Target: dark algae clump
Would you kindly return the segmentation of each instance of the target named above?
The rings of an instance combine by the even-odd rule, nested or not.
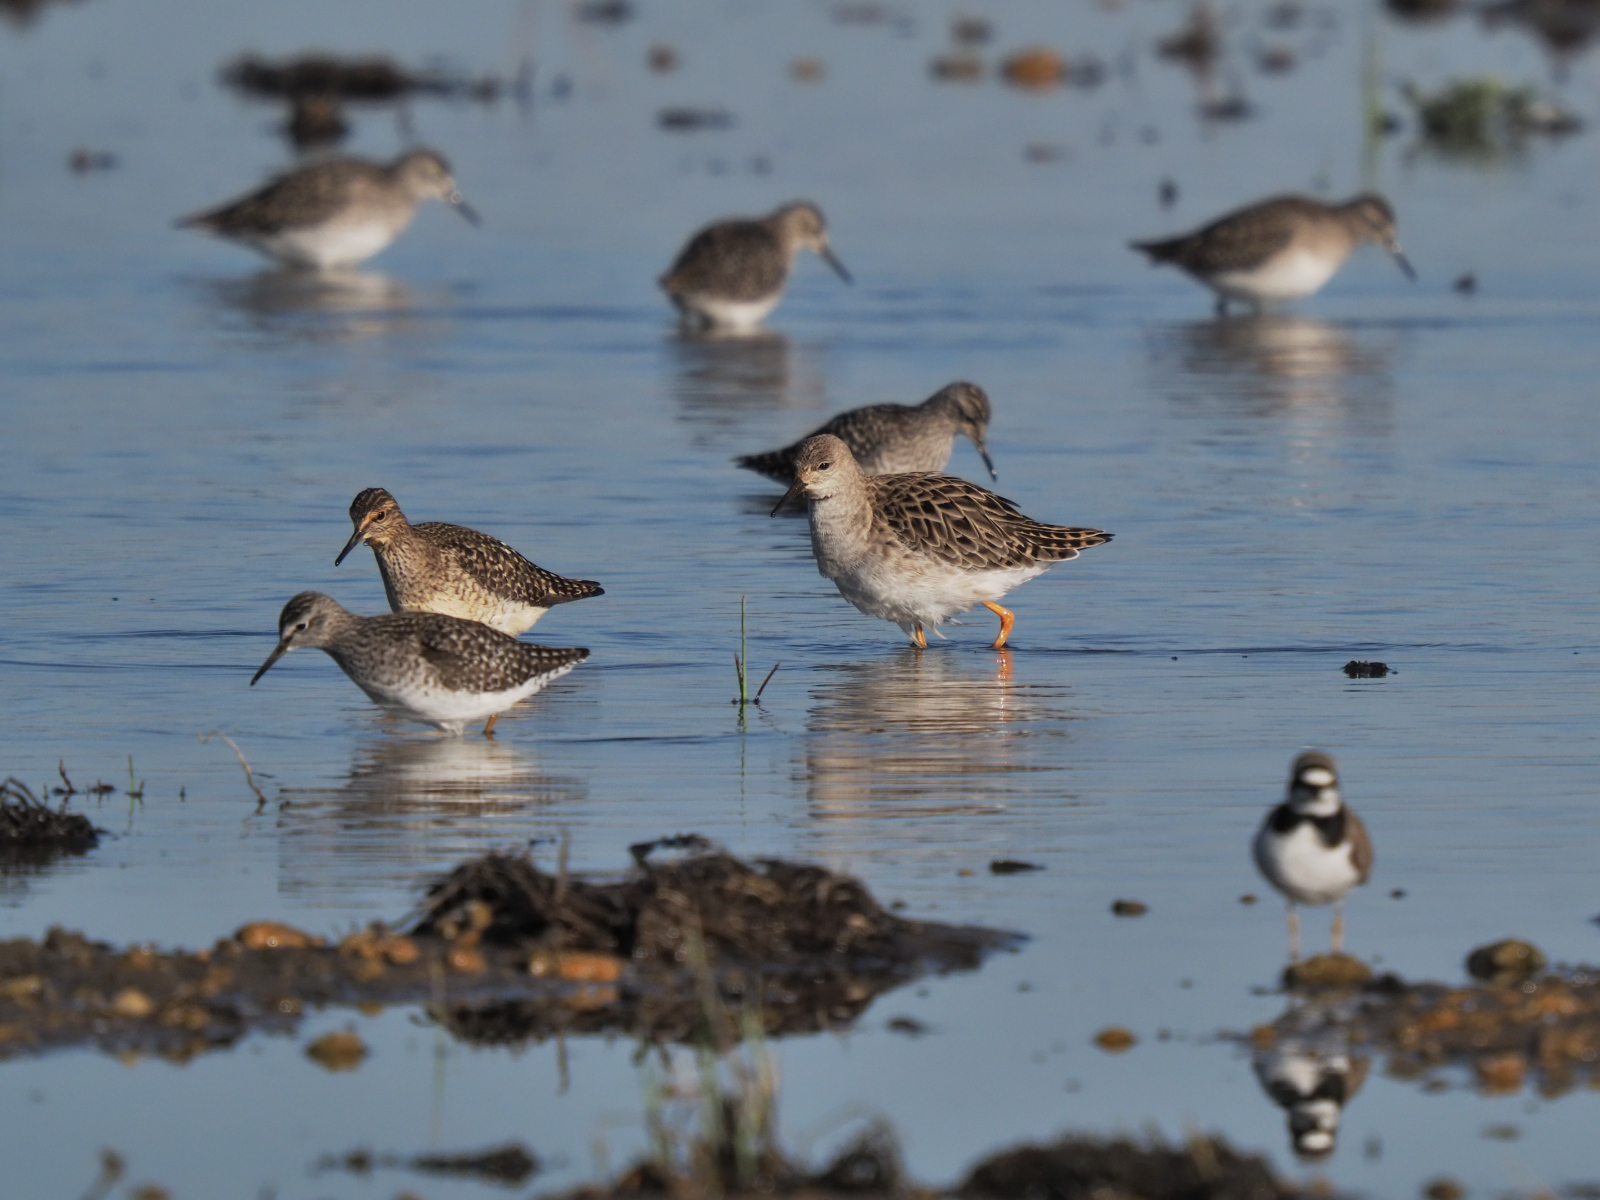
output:
[[[955,1194],[974,1200],[1099,1200],[1103,1197],[1138,1197],[1142,1200],[1280,1200],[1305,1195],[1276,1177],[1263,1157],[1238,1153],[1220,1138],[1197,1136],[1180,1145],[1070,1135],[1048,1144],[1023,1146],[995,1154],[976,1165]]]
[[[767,1035],[846,1027],[881,993],[929,972],[976,968],[987,953],[1020,940],[996,930],[912,921],[883,909],[859,881],[815,866],[779,860],[743,861],[696,837],[670,841],[691,852],[664,862],[653,861],[656,842],[635,848],[635,867],[619,879],[603,882],[541,870],[527,857],[493,854],[466,862],[430,886],[412,923],[398,932],[378,923],[334,941],[268,921],[250,923],[206,950],[161,952],[137,946],[121,949],[57,928],[43,939],[0,942],[0,1058],[72,1045],[157,1054],[177,1060],[233,1044],[250,1030],[292,1032],[308,1008],[373,1004],[425,1004],[432,1018],[465,1040],[496,1045],[582,1032],[624,1033],[647,1041],[693,1041],[703,1036],[705,996],[758,1013]]]
[[[84,854],[98,845],[100,832],[86,816],[50,806],[38,797],[22,782],[13,777],[0,784],[0,868],[9,865],[41,865],[63,855]]]

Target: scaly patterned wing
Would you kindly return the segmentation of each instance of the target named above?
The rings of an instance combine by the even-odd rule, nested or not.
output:
[[[904,545],[968,570],[993,570],[1028,566],[1076,558],[1080,550],[1109,542],[1113,535],[1097,529],[1054,526],[1036,522],[1021,513],[1013,502],[970,482],[952,476],[914,473],[869,477],[866,481],[878,522]]]
[[[840,414],[799,440],[781,449],[735,458],[737,465],[785,484],[793,483],[793,462],[800,446],[807,438],[823,434],[831,434],[843,440],[859,463],[870,463],[887,438],[893,436],[907,424],[907,416],[917,410],[905,405],[889,403],[850,410]]]
[[[442,685],[453,690],[492,692],[515,688],[532,678],[569,668],[589,656],[586,648],[554,648],[521,642],[477,622],[436,614],[401,614],[402,618],[413,622],[421,656],[434,667]]]
[[[580,599],[604,594],[601,586],[592,581],[568,579],[537,566],[505,543],[472,529],[444,523],[429,522],[412,527],[414,531],[436,545],[468,574],[493,593],[508,596],[527,604],[546,608]]]
[[[694,235],[660,283],[668,292],[686,294],[707,294],[732,300],[757,300],[769,295],[783,285],[787,271],[787,260],[776,234],[763,223],[754,221],[726,221],[709,226]]]
[[[1163,241],[1135,244],[1158,262],[1171,262],[1189,271],[1203,275],[1255,268],[1291,243],[1296,227],[1296,221],[1308,211],[1307,201],[1297,197],[1278,197],[1228,214],[1190,234]]]
[[[864,464],[870,461],[881,448],[886,440],[902,433],[911,414],[918,410],[905,405],[889,403],[859,408],[840,414],[808,436],[831,434],[840,438],[859,462]],[[791,449],[798,450],[798,443]]]
[[[324,162],[279,176],[255,192],[234,201],[180,220],[179,224],[230,234],[274,234],[288,227],[320,224],[343,210],[353,190],[382,177],[383,167],[360,160],[341,159]]]

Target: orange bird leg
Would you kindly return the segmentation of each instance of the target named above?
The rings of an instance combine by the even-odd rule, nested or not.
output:
[[[992,645],[993,649],[1000,649],[1004,647],[1013,627],[1015,618],[1013,613],[996,603],[984,601],[983,606],[989,609],[999,617],[1001,622],[998,636]]]
[[[923,628],[920,623],[916,623],[914,627],[914,631],[912,635],[912,642],[920,649],[925,649],[927,645]]]
[[[484,729],[484,737],[493,738],[493,730],[498,714],[492,714],[489,718]]]

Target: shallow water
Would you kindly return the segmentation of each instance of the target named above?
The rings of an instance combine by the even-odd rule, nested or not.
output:
[[[887,1116],[918,1179],[947,1182],[991,1149],[1064,1130],[1210,1129],[1343,1189],[1401,1196],[1441,1172],[1498,1192],[1589,1178],[1596,1094],[1491,1099],[1373,1075],[1347,1108],[1338,1153],[1302,1168],[1245,1055],[1219,1036],[1277,1016],[1284,919],[1248,863],[1247,842],[1298,748],[1331,750],[1378,847],[1375,881],[1349,905],[1350,949],[1410,978],[1458,978],[1469,947],[1514,932],[1566,961],[1596,961],[1595,556],[1596,141],[1584,135],[1491,167],[1451,165],[1393,138],[1368,159],[1361,138],[1362,21],[1344,10],[1283,36],[1309,53],[1289,76],[1260,77],[1242,53],[1225,64],[1262,111],[1243,124],[1199,124],[1190,77],[1148,51],[1183,15],[1175,4],[1092,12],[994,9],[1001,50],[1040,39],[1113,66],[1103,87],[1035,95],[930,82],[925,65],[947,37],[938,5],[876,27],[840,25],[823,5],[653,5],[618,30],[572,23],[563,6],[493,6],[467,22],[431,6],[352,3],[251,8],[93,0],[0,35],[0,395],[9,452],[0,484],[0,665],[8,698],[0,769],[39,786],[64,762],[74,782],[146,780],[142,805],[119,793],[90,808],[114,837],[88,857],[0,881],[0,936],[36,936],[58,923],[110,940],[200,946],[256,917],[327,931],[404,912],[429,874],[479,850],[569,834],[575,867],[620,871],[628,842],[693,828],[744,854],[794,855],[852,871],[912,912],[1027,932],[1021,953],[881,999],[853,1032],[781,1043],[784,1129],[819,1154],[852,1115]],[[177,1194],[389,1195],[412,1179],[308,1174],[326,1152],[473,1147],[522,1138],[547,1160],[541,1190],[586,1180],[644,1145],[633,1045],[591,1038],[514,1053],[463,1048],[407,1012],[337,1014],[183,1067],[68,1053],[0,1068],[0,1144],[18,1196],[82,1190],[104,1145]],[[917,656],[892,627],[857,615],[812,568],[802,521],[765,517],[776,492],[728,459],[792,439],[844,406],[921,397],[957,377],[990,391],[999,489],[1037,518],[1103,526],[1118,538],[1014,593],[1015,651],[996,655],[987,613]],[[469,523],[608,591],[541,621],[537,640],[592,648],[589,662],[500,722],[496,741],[445,739],[380,717],[322,654],[296,653],[249,689],[287,596],[311,587],[375,613],[383,590],[363,551],[335,569],[351,495],[388,486],[413,518]],[[244,48],[279,54],[307,46],[448,58],[477,73],[539,62],[534,108],[416,103],[415,135],[448,152],[484,229],[434,208],[368,269],[316,287],[262,272],[246,253],[167,228],[284,162],[273,110],[222,93],[213,68]],[[1270,191],[1373,183],[1394,199],[1419,285],[1369,250],[1290,316],[1216,322],[1201,291],[1122,248]],[[823,203],[854,289],[808,259],[764,337],[714,342],[680,340],[651,281],[697,223],[800,194]],[[1477,70],[1549,83],[1550,65],[1526,36],[1460,22],[1415,30],[1376,22],[1383,77],[1428,83]],[[740,595],[748,596],[751,668],[783,665],[743,726],[730,703]],[[375,1051],[359,1072],[327,1076],[300,1052],[309,1036],[354,1023]],[[658,107],[725,105],[733,131],[673,136],[652,127]],[[403,138],[389,112],[357,110],[354,150],[387,156]],[[1580,112],[1596,112],[1596,62],[1575,58],[1559,88]],[[259,816],[236,761],[209,729],[236,739],[275,801]],[[77,144],[116,152],[117,170],[77,177],[63,165]],[[656,40],[681,49],[682,70],[655,77],[642,64]],[[1383,659],[1399,671],[1383,681],[1346,681],[1347,659]],[[1090,1042],[1109,1023],[1141,1039],[1115,1058]],[[788,79],[801,54],[827,63],[818,85]],[[1042,863],[1042,873],[990,876],[1001,855]],[[884,1029],[900,1013],[931,1026],[914,1041]],[[1151,905],[1136,922],[1109,915],[1117,896]],[[478,1186],[427,1181],[426,1196],[480,1195]],[[1063,147],[1059,162],[1026,161],[1033,142]],[[1182,188],[1170,212],[1156,203],[1163,176]],[[1482,285],[1470,298],[1448,286],[1469,269]],[[965,444],[950,469],[982,471]]]

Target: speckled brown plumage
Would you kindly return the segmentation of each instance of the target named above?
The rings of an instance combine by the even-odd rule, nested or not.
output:
[[[279,644],[252,680],[252,685],[288,650],[300,647],[322,648],[374,702],[458,733],[466,721],[492,716],[529,696],[589,656],[585,648],[555,648],[525,643],[473,621],[432,613],[395,613],[369,617],[352,614],[323,593],[303,592],[288,601],[279,617]]]
[[[970,438],[994,476],[986,445],[986,431],[991,415],[990,402],[982,387],[960,381],[947,385],[919,405],[883,404],[868,406],[840,413],[806,437],[828,434],[841,438],[868,475],[943,471],[949,460],[957,434]],[[781,449],[737,458],[735,463],[787,485],[794,481],[794,458],[805,437]]]
[[[703,228],[690,239],[660,283],[669,292],[707,292],[732,300],[756,301],[783,287],[790,267],[790,255],[770,218],[726,220]]]
[[[248,245],[290,266],[322,268],[350,266],[378,252],[411,222],[419,202],[435,198],[448,203],[475,225],[479,218],[458,192],[447,162],[434,151],[417,148],[386,164],[355,158],[333,158],[310,164],[279,176],[253,192],[222,205],[178,220],[179,227],[193,228]]]
[[[866,476],[842,439],[824,433],[803,442],[795,459],[796,481],[773,511],[774,516],[791,497],[803,494],[807,498],[813,551],[819,572],[834,582],[847,600],[864,613],[895,622],[921,647],[926,645],[924,627],[936,629],[952,615],[983,604],[1002,620],[994,648],[1005,646],[1015,618],[997,603],[1006,593],[1060,561],[1076,558],[1081,549],[1110,542],[1112,534],[1097,529],[1048,525],[1024,516],[1013,502],[957,477],[923,473]]]
[[[369,488],[356,495],[349,511],[355,530],[338,561],[363,540],[372,546],[393,612],[436,612],[482,622],[513,637],[529,628],[552,606],[605,594],[594,581],[566,578],[541,568],[499,540],[469,528],[434,521],[411,526],[386,489]]]
[[[931,474],[902,474],[871,477],[865,480],[874,518],[873,537],[891,537],[912,552],[925,553],[967,570],[1003,570],[1074,559],[1083,549],[1108,543],[1114,535],[1098,529],[1047,525],[1023,515],[1014,502],[958,477]]]
[[[178,224],[233,236],[249,233],[273,234],[290,227],[316,224],[332,219],[356,204],[388,209],[413,207],[413,202],[395,189],[392,165],[356,158],[337,158],[319,162],[279,175],[256,191],[222,205],[181,219]]]
[[[1170,238],[1130,243],[1133,248],[1147,255],[1152,264],[1171,263],[1218,291],[1221,297],[1257,302],[1306,296],[1318,290],[1360,243],[1371,242],[1385,247],[1409,277],[1413,273],[1399,246],[1393,209],[1383,197],[1368,193],[1339,204],[1329,204],[1306,196],[1290,195],[1276,197],[1235,210],[1191,232]]]
[[[779,302],[798,250],[811,248],[848,283],[851,275],[831,252],[825,220],[817,205],[802,200],[781,207],[763,218],[725,220],[709,225],[692,236],[671,267],[658,281],[688,322],[711,328],[751,329]]]

